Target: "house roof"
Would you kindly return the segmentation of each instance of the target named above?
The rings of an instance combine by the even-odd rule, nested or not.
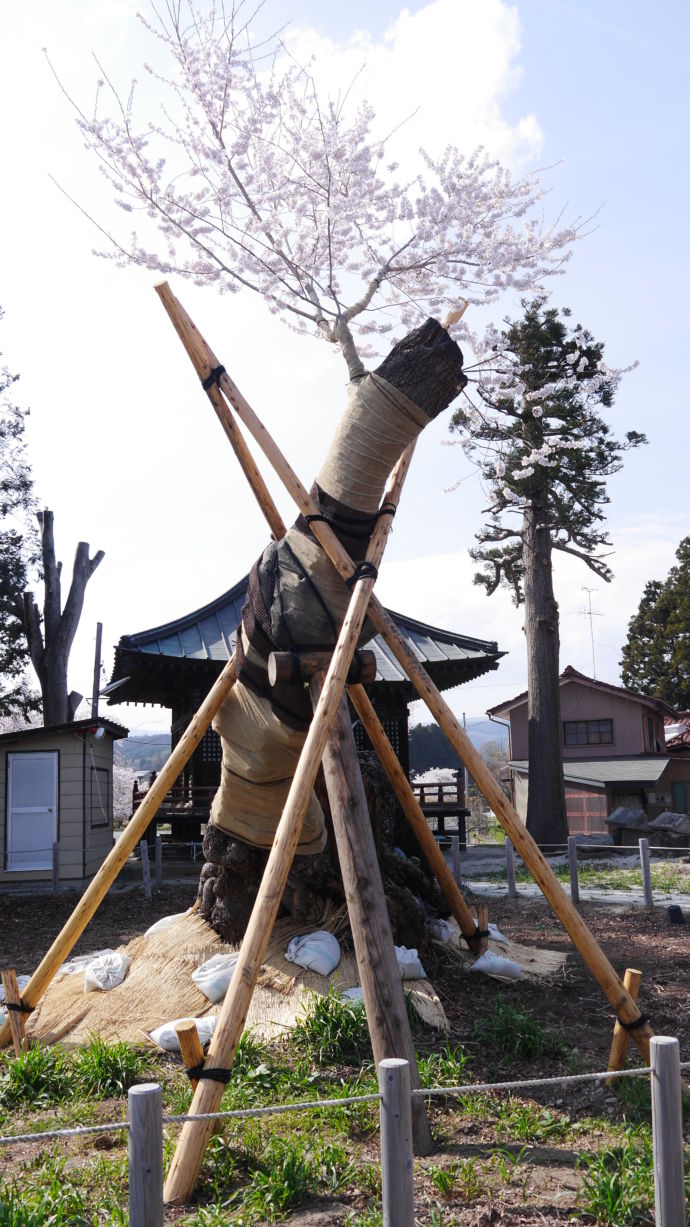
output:
[[[128,736],[128,729],[110,720],[99,717],[95,717],[58,725],[46,726],[34,726],[6,733],[0,734],[0,742],[5,743],[16,740],[33,739],[43,736],[70,732],[82,733],[102,728],[115,739],[120,739]]]
[[[567,666],[560,675],[559,682],[561,686],[574,682],[603,692],[612,694],[632,700],[667,718],[676,718],[676,711],[663,701],[655,698],[650,698],[622,687],[595,679],[581,673],[571,666]],[[528,692],[525,690],[513,698],[488,709],[487,714],[500,716],[527,702]]]
[[[619,784],[652,784],[657,782],[671,760],[665,756],[655,755],[630,757],[567,760],[563,762],[564,778],[566,783],[602,787]],[[527,760],[511,760],[507,765],[520,774],[529,775]]]
[[[169,707],[173,664],[178,674],[192,668],[197,676],[204,672],[212,680],[232,654],[248,584],[246,576],[238,584],[204,607],[163,625],[122,637],[116,648],[114,669],[110,683],[102,692],[110,702],[155,702]],[[496,668],[503,654],[494,641],[485,641],[438,628],[392,611],[388,611],[414,654],[440,688],[444,689],[466,682]],[[416,697],[411,684],[382,637],[378,634],[367,646],[375,652],[377,667],[376,683],[406,688],[411,698]]]

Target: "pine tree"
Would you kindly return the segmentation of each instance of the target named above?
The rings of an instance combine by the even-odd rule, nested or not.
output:
[[[598,410],[610,406],[622,372],[608,370],[603,360],[603,345],[580,326],[571,329],[568,310],[557,312],[539,299],[524,304],[523,318],[507,322],[503,331],[489,330],[484,346],[493,356],[480,366],[476,391],[454,415],[451,427],[462,434],[464,448],[477,464],[491,494],[487,518],[471,556],[484,565],[475,578],[491,595],[500,584],[509,587],[517,604],[524,603],[527,655],[530,776],[527,821],[529,831],[541,845],[564,843],[568,834],[562,764],[559,686],[559,616],[552,575],[552,554],[555,549],[577,557],[607,583],[613,577],[604,555],[611,545],[603,521],[607,502],[606,478],[621,468],[623,452],[646,441],[638,432],[628,432],[622,442],[614,438]]]
[[[627,641],[622,651],[621,668],[623,682],[628,687],[651,697],[659,698],[681,710],[690,709],[690,536],[681,541],[676,554],[678,565],[671,569],[665,582],[650,580],[645,586],[638,610],[629,623]]]
[[[0,716],[19,716],[25,718],[40,706],[38,697],[31,689],[26,672],[30,660],[19,614],[23,592],[28,582],[30,568],[38,560],[38,541],[34,520],[35,503],[31,471],[28,463],[24,436],[26,412],[12,401],[12,390],[19,377],[4,367],[0,370]]]

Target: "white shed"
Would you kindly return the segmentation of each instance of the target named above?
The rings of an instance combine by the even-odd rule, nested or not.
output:
[[[59,880],[76,884],[92,877],[113,845],[113,741],[127,736],[127,729],[109,720],[94,718],[51,727],[38,727],[0,735],[0,845],[2,852],[0,883],[51,880],[53,869],[53,843],[59,846]]]

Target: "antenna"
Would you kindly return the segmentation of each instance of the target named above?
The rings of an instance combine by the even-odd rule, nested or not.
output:
[[[582,586],[580,589],[588,594],[588,607],[582,611],[581,616],[588,618],[590,626],[590,633],[592,660],[592,674],[593,680],[596,680],[595,648],[593,630],[593,620],[594,616],[602,616],[600,611],[592,610],[592,593],[599,589]]]

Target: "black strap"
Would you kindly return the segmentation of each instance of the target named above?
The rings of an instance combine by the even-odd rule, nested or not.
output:
[[[356,566],[351,576],[345,581],[348,588],[353,589],[355,585],[360,579],[371,578],[375,580],[378,576],[378,570],[373,563],[365,559]]]
[[[187,1068],[186,1072],[189,1078],[198,1080],[205,1079],[220,1083],[227,1084],[231,1076],[231,1070],[211,1067],[206,1069],[202,1063],[195,1066]]]
[[[219,365],[211,370],[208,376],[202,380],[202,386],[204,390],[209,390],[214,384],[219,385],[222,374],[226,373],[226,369],[223,365]]]
[[[5,1001],[4,1006],[8,1011],[29,1014],[33,1012],[35,1007],[31,1006],[20,1001],[19,1003],[9,1002]]]
[[[647,1016],[641,1013],[639,1017],[631,1022],[625,1022],[619,1018],[618,1021],[621,1027],[628,1032],[636,1030],[644,1026],[647,1022]]]
[[[490,931],[487,929],[481,930],[478,928],[476,928],[472,936],[476,939],[483,938],[481,939],[490,937]]]

